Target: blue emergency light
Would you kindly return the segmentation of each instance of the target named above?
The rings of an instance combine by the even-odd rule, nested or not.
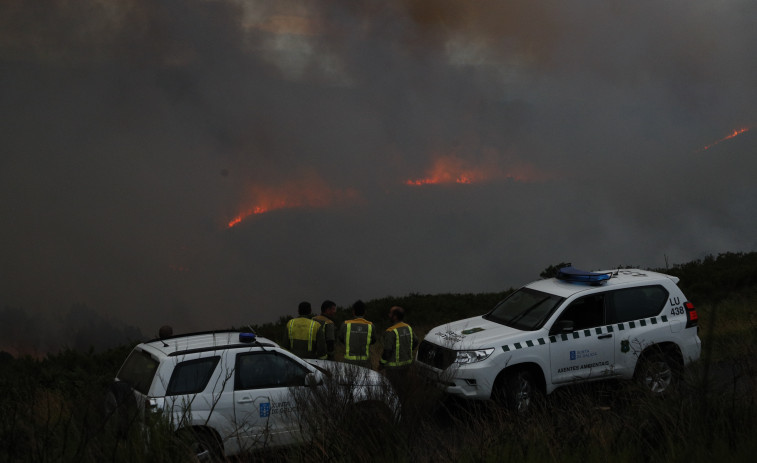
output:
[[[251,343],[255,341],[256,339],[256,333],[246,332],[244,333],[240,333],[239,336],[239,341],[243,343]]]
[[[599,285],[611,278],[611,273],[605,273],[589,272],[577,269],[571,266],[559,268],[557,278],[564,281],[574,283],[584,283],[592,285]]]

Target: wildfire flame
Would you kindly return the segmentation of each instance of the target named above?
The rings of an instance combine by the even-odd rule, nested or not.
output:
[[[507,179],[524,182],[547,178],[545,174],[537,172],[532,166],[521,163],[506,171],[490,162],[486,165],[474,166],[456,156],[451,155],[438,157],[426,177],[406,180],[404,184],[412,186],[420,186],[434,184],[456,183],[461,184],[481,183],[489,181]]]
[[[245,219],[251,216],[266,213],[272,210],[295,207],[301,206],[299,205],[301,204],[293,202],[289,203],[284,199],[275,200],[274,198],[267,206],[256,205],[240,213],[228,223],[228,228],[231,228],[240,223]]]
[[[468,184],[487,180],[488,174],[484,169],[467,166],[463,160],[453,156],[443,156],[436,159],[432,167],[426,177],[418,179],[409,179],[404,184],[416,186],[445,183],[455,183]]]
[[[720,143],[734,138],[741,134],[746,132],[750,130],[750,127],[741,127],[743,128],[735,129],[732,133],[727,136],[720,139],[704,147],[703,150],[707,150]]]
[[[306,207],[325,207],[335,203],[354,200],[358,195],[354,189],[331,189],[323,180],[310,178],[301,182],[290,182],[272,187],[262,186],[251,186],[249,194],[251,206],[242,209],[240,213],[227,223],[227,228],[232,228],[251,216],[263,214],[280,209]]]
[[[226,228],[232,228],[250,217],[268,213],[275,210],[291,208],[321,208],[337,204],[351,203],[360,200],[361,196],[359,192],[353,189],[335,189],[318,176],[312,173],[299,179],[272,186],[256,184],[248,186],[247,200],[236,216],[226,223]],[[405,180],[405,185],[418,186],[437,184],[465,184],[480,183],[501,180],[512,180],[520,182],[529,182],[545,180],[555,176],[551,173],[540,171],[530,164],[518,160],[510,159],[506,170],[501,167],[502,158],[491,152],[484,152],[487,160],[475,164],[457,155],[446,155],[437,157],[427,175],[422,178]]]

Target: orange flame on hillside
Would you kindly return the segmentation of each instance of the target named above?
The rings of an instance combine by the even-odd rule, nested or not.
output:
[[[432,184],[447,184],[452,183],[465,184],[480,183],[497,180],[513,180],[521,182],[526,182],[546,179],[550,176],[537,171],[533,166],[522,163],[518,163],[508,170],[504,170],[491,162],[486,165],[471,166],[466,160],[450,155],[437,158],[426,177],[406,180],[405,185],[420,186]]]
[[[741,127],[743,128],[736,129],[729,135],[714,142],[704,147],[703,150],[707,150],[716,145],[720,143],[734,138],[741,134],[742,134],[750,130],[750,127]]]
[[[343,190],[330,188],[326,183],[319,179],[311,178],[301,182],[290,182],[272,187],[262,186],[251,186],[249,194],[251,206],[245,208],[227,224],[227,228],[232,228],[253,215],[258,215],[281,209],[307,207],[317,208],[324,207],[332,204],[354,200],[358,195],[356,191],[352,189]]]
[[[482,182],[488,180],[490,173],[479,167],[474,167],[468,166],[464,160],[454,156],[443,156],[436,159],[433,166],[429,171],[426,177],[418,179],[411,179],[404,182],[408,185],[418,186],[431,184],[452,183],[457,183],[466,184]]]
[[[263,214],[278,209],[291,208],[300,206],[300,203],[288,203],[283,199],[275,200],[274,198],[267,206],[256,205],[240,213],[228,223],[228,229],[240,223],[245,219],[253,215]]]

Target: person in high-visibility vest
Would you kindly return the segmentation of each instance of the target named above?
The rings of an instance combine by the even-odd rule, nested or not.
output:
[[[292,353],[302,358],[311,358],[326,359],[326,346],[324,330],[319,322],[312,320],[311,315],[312,310],[310,303],[305,301],[300,303],[298,307],[298,317],[291,319],[287,324],[287,346]]]
[[[382,340],[383,344],[383,352],[380,361],[380,369],[384,370],[385,374],[401,395],[404,391],[409,370],[414,358],[414,352],[419,344],[419,339],[409,324],[404,323],[404,308],[397,306],[392,306],[389,312],[389,319],[392,324],[383,334]]]
[[[334,360],[334,351],[336,336],[336,332],[335,325],[333,321],[333,318],[336,312],[336,303],[327,299],[321,306],[321,314],[313,317],[313,320],[320,322],[324,331],[326,345],[327,359],[330,360]]]
[[[366,309],[365,304],[359,300],[352,305],[352,310],[354,318],[351,320],[347,320],[341,325],[339,335],[339,340],[345,347],[344,362],[357,365],[372,369],[372,362],[370,356],[370,346],[376,343],[379,333],[377,333],[374,324],[364,318]]]

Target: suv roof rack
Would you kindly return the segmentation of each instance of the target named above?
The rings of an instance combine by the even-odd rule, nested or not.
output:
[[[592,285],[600,285],[611,278],[611,273],[606,273],[590,272],[578,269],[572,266],[568,266],[559,269],[557,277],[560,280],[572,283],[584,283]]]

